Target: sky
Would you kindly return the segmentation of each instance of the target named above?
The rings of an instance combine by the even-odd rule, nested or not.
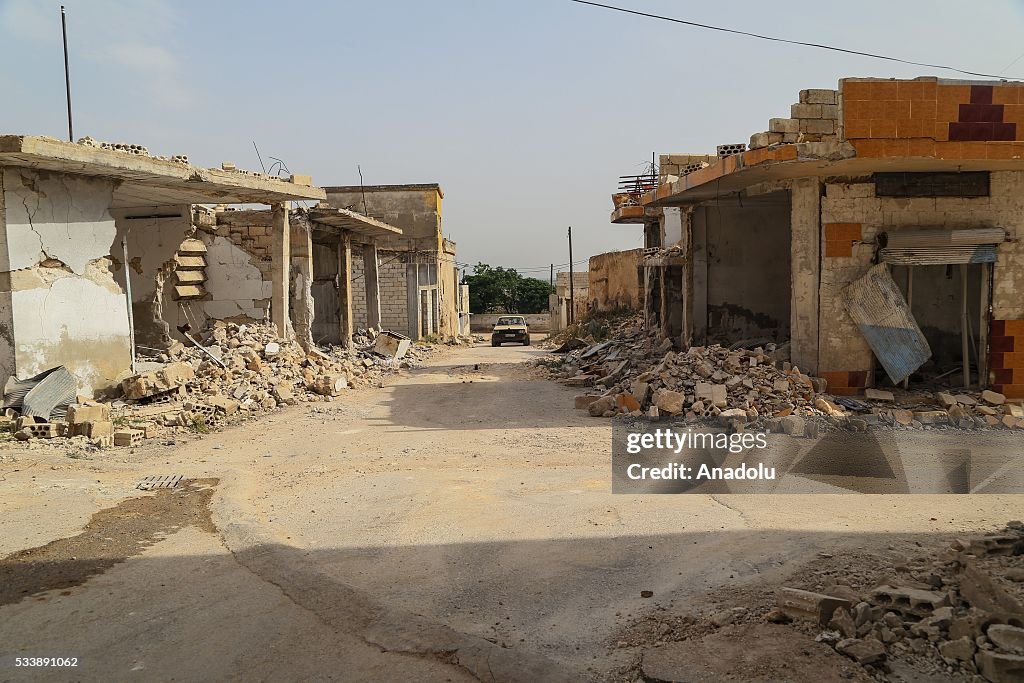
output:
[[[641,172],[653,153],[713,153],[717,144],[745,142],[773,117],[785,117],[802,88],[834,88],[843,76],[912,77],[926,74],[957,79],[957,74],[703,30],[558,0],[387,0],[334,2],[238,0],[67,0],[75,135],[144,145],[155,155],[187,154],[193,163],[215,167],[225,160],[258,171],[254,140],[267,163],[276,156],[294,173],[311,174],[317,185],[359,184],[358,167],[366,184],[439,182],[445,192],[443,230],[457,245],[459,262],[503,265],[546,279],[549,265],[568,263],[566,231],[571,224],[577,270],[591,254],[642,246],[642,227],[608,222],[618,176]],[[1024,3],[1002,0],[966,5],[962,1],[824,3],[820,1],[687,3],[667,0],[610,0],[609,4],[710,24],[1024,79]],[[59,4],[38,0],[0,0],[0,133],[67,136]]]

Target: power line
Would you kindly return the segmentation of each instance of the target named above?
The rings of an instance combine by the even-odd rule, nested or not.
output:
[[[895,57],[823,44],[780,38],[734,29],[716,26],[649,13],[585,0],[569,0],[572,2],[616,11],[695,27],[750,37],[770,41],[815,48],[894,62],[927,68],[947,70],[967,75],[1004,80],[1004,76],[969,71],[955,67],[918,62]]]

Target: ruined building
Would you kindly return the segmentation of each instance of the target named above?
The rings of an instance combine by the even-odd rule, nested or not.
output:
[[[213,317],[247,314],[263,309],[284,335],[289,328],[290,296],[289,201],[325,199],[324,191],[298,175],[289,180],[230,169],[207,169],[190,165],[184,157],[152,158],[144,148],[63,142],[52,138],[0,135],[0,384],[12,376],[26,378],[63,364],[74,374],[83,393],[110,387],[131,373],[135,344],[158,347],[180,337],[176,326],[188,318],[186,302],[203,302],[191,307]],[[270,286],[253,287],[245,263],[234,264],[235,254],[222,243],[202,239],[193,221],[193,205],[205,203],[263,204],[273,206],[271,231],[265,236]],[[224,260],[232,268],[210,268]]]
[[[656,188],[615,194],[612,223],[643,224],[646,253],[641,265],[647,323],[680,345],[744,339],[791,340],[791,360],[804,371],[826,377],[832,394],[856,394],[871,386],[959,372],[965,384],[988,385],[1009,397],[1024,397],[1024,130],[1024,83],[970,82],[923,78],[908,80],[846,78],[834,89],[804,90],[787,118],[770,119],[767,132],[753,134],[749,145],[722,145],[716,155],[663,155]]]
[[[349,186],[325,187],[328,203],[333,207],[352,210],[397,227],[402,232],[379,238],[377,246],[380,261],[379,274],[384,302],[381,313],[384,327],[401,332],[413,339],[432,337],[446,339],[468,333],[468,294],[460,286],[455,243],[444,237],[442,230],[442,188],[437,184],[404,184],[399,185]],[[358,295],[353,298],[354,323],[357,327],[366,325],[366,300]],[[352,256],[353,280],[363,278],[366,251]],[[318,278],[331,277],[331,272],[320,272]]]

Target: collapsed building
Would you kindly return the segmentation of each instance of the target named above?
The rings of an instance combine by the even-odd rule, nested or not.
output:
[[[442,228],[442,209],[443,191],[437,183],[417,184],[325,187],[328,202],[331,206],[354,211],[398,227],[400,231],[380,237],[377,247],[380,263],[378,272],[385,301],[381,310],[381,320],[385,328],[400,332],[416,340],[431,337],[446,339],[469,334],[469,305],[468,288],[460,284],[455,242],[445,238]],[[352,302],[353,321],[357,327],[369,326],[367,312],[375,304],[357,295]],[[352,255],[353,278],[359,280],[365,276],[367,263],[372,263],[372,254],[364,250]],[[331,279],[334,275],[329,269],[316,274],[315,283]]]
[[[66,367],[86,395],[116,385],[133,371],[136,344],[166,349],[174,340],[185,341],[177,326],[202,307],[210,317],[227,317],[263,307],[282,336],[288,333],[290,304],[289,201],[325,199],[325,192],[300,175],[285,179],[230,169],[208,169],[190,165],[184,156],[167,159],[151,157],[145,149],[118,149],[86,140],[78,144],[43,137],[0,135],[0,347],[0,381],[33,376],[58,366]],[[268,283],[250,292],[243,286],[249,259],[215,240],[203,240],[194,223],[194,205],[205,203],[263,204],[272,206],[272,225],[266,236]],[[238,299],[247,295],[247,311],[240,311]],[[210,268],[211,261],[231,264],[231,268]]]
[[[662,155],[656,181],[613,196],[613,224],[643,224],[645,255],[640,263],[645,323],[678,346],[748,340],[789,341],[793,366],[827,379],[830,394],[853,395],[873,386],[954,376],[962,386],[990,387],[1010,398],[1024,398],[1024,247],[1021,242],[1024,196],[1024,83],[957,81],[928,78],[897,80],[846,78],[834,89],[803,90],[787,118],[770,119],[767,131],[751,136],[750,144],[720,145],[717,155]]]
[[[588,308],[588,303],[590,280],[590,272],[575,272],[571,274],[563,271],[555,273],[555,290],[549,297],[550,328],[552,332],[562,331],[571,323],[580,319],[586,312]]]

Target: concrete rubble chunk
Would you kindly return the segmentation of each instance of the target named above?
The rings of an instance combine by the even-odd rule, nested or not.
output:
[[[890,402],[895,401],[895,397],[892,391],[883,390],[872,388],[867,388],[865,391],[865,398],[868,400],[885,401]]]
[[[671,414],[678,414],[683,412],[685,398],[684,394],[674,391],[666,389],[662,389],[655,393],[655,404],[660,411]]]
[[[847,610],[851,608],[851,601],[840,597],[793,588],[783,587],[778,591],[778,608],[794,619],[809,619],[824,627],[830,622],[836,610],[841,608]]]
[[[849,657],[860,664],[870,664],[884,660],[887,654],[884,644],[873,638],[862,639],[854,638],[847,638],[836,643],[836,651]]]
[[[991,405],[1003,405],[1006,401],[1006,396],[997,392],[989,390],[985,390],[981,392],[981,399]]]
[[[191,366],[185,363],[179,362],[169,364],[161,368],[136,375],[127,379],[122,382],[122,389],[126,399],[138,399],[147,397],[183,386],[195,378],[195,372]]]
[[[990,626],[987,631],[987,637],[996,647],[1012,654],[1020,655],[1024,655],[1024,628],[1003,624],[995,624]]]
[[[348,387],[348,377],[343,373],[325,375],[318,377],[315,383],[315,391],[320,394],[326,396],[335,396],[339,394]]]
[[[1020,683],[1024,678],[1024,656],[1004,653],[1000,653],[982,649],[975,654],[975,663],[978,670],[984,678],[992,683]]]

